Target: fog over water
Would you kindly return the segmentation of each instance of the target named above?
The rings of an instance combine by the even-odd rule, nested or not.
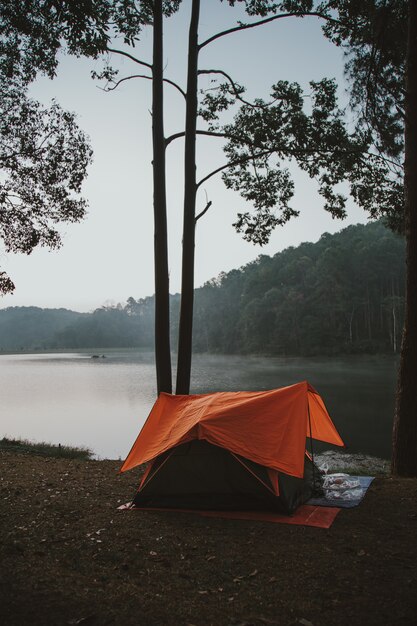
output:
[[[105,358],[92,358],[92,352],[83,352],[63,354],[0,355],[0,436],[18,437],[67,445],[83,445],[91,448],[99,458],[125,458],[152,406],[156,395],[153,353],[127,350],[104,351]],[[390,457],[397,365],[397,359],[393,357],[345,357],[312,359],[247,357],[223,355],[196,355],[193,362],[192,393],[216,391],[263,390],[288,385],[307,379],[322,396],[333,420],[351,452],[360,452],[386,458]]]

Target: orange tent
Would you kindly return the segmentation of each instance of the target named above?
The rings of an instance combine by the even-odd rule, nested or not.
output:
[[[264,467],[295,477],[302,478],[304,473],[306,438],[311,438],[339,446],[344,444],[329,415],[320,396],[308,382],[304,381],[284,388],[259,392],[223,392],[199,395],[178,396],[161,393],[120,471],[125,471],[156,458],[179,445],[195,440],[203,440]]]

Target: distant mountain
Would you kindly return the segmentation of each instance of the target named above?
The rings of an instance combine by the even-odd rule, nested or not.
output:
[[[76,321],[82,319],[85,314],[65,309],[44,309],[36,307],[10,307],[0,310],[0,351],[21,351],[40,350],[51,346],[54,342],[55,335]]]
[[[102,307],[91,313],[81,313],[63,309],[44,309],[36,307],[12,307],[0,310],[0,351],[6,352],[25,351],[40,351],[44,350],[133,347],[153,347],[153,314],[154,310],[153,297],[136,301],[130,297],[125,307],[120,305],[113,307]]]
[[[195,352],[251,353],[281,355],[306,355],[356,353],[390,353],[398,351],[403,321],[405,278],[405,248],[403,239],[386,228],[379,221],[364,225],[349,226],[333,236],[325,232],[317,243],[304,243],[297,247],[291,247],[271,257],[263,255],[245,266],[220,275],[195,291],[194,348]],[[43,309],[35,307],[13,307],[0,310],[0,351],[23,351],[57,349],[140,347],[154,348],[154,297],[135,300],[132,296],[124,306],[102,307],[91,313],[79,313],[63,309]],[[171,295],[172,345],[176,347],[180,296]]]

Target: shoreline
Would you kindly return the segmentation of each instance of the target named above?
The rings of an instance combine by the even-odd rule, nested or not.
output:
[[[325,473],[341,472],[359,475],[388,475],[390,471],[390,460],[359,453],[349,453],[345,451],[330,449],[314,454],[314,460],[318,468]],[[81,460],[90,460],[98,462],[107,461],[120,463],[121,459],[102,458],[93,451],[82,446],[69,446],[47,442],[38,442],[20,438],[16,439],[4,437],[0,440],[0,449],[18,454],[30,454],[53,458],[77,458]]]

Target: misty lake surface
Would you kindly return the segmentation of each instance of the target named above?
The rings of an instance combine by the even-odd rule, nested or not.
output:
[[[92,358],[92,352],[56,354],[34,354],[0,355],[0,437],[21,438],[58,444],[88,446],[100,458],[124,459],[130,449],[154,402],[156,391],[153,354],[149,352],[125,350],[107,350],[99,353],[99,358]],[[359,357],[307,359],[297,358],[272,358],[218,355],[196,355],[193,360],[192,393],[201,393],[213,391],[266,390],[308,380],[322,396],[329,412],[350,452],[359,452],[389,459],[391,451],[391,438],[398,359],[394,357]]]

